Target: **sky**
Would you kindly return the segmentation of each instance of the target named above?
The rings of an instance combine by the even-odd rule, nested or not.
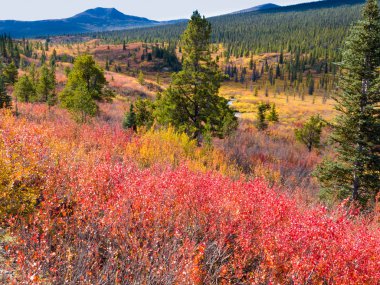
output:
[[[6,0],[0,0],[2,3],[0,11],[0,20],[31,20],[54,19],[67,18],[91,8],[100,7],[111,8],[115,8],[126,14],[148,18],[154,20],[170,20],[184,18],[189,18],[194,10],[198,9],[201,13],[207,17],[219,15],[252,7],[270,2],[280,5],[289,5],[309,1],[305,0],[215,0],[121,0]]]

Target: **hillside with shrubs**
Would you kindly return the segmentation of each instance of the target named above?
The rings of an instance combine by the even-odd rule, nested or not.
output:
[[[285,50],[240,56],[233,52],[221,61],[225,46],[212,44],[212,24],[196,10],[178,42],[149,43],[125,41],[113,44],[90,38],[86,35],[27,40],[13,39],[7,35],[0,35],[0,284],[177,284],[338,285],[380,285],[380,12],[377,0],[368,0],[362,11],[361,19],[348,31],[337,63],[326,61],[318,71],[308,63],[324,62],[321,55]]]

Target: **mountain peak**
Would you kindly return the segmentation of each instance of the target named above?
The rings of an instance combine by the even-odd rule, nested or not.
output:
[[[128,18],[132,16],[130,16],[126,15],[114,8],[106,8],[98,7],[93,9],[89,9],[81,13],[74,16],[74,18],[83,17],[103,18],[110,18],[118,20],[123,20],[128,17]]]

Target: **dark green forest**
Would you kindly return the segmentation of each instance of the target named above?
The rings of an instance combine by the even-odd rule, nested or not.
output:
[[[227,58],[232,55],[238,57],[267,52],[295,52],[311,54],[315,58],[319,59],[328,57],[332,61],[338,61],[340,47],[348,29],[359,17],[363,1],[353,0],[345,0],[341,1],[327,1],[297,5],[262,11],[239,14],[233,14],[209,18],[213,28],[212,41],[216,43],[222,43],[226,49],[225,55]],[[110,43],[120,43],[124,41],[130,42],[141,41],[150,43],[159,42],[169,42],[176,43],[188,23],[184,22],[179,24],[101,33],[91,35]]]

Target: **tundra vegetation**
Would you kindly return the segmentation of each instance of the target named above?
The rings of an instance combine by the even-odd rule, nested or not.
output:
[[[377,0],[368,0],[359,22],[349,30],[341,55],[317,46],[308,49],[299,42],[274,50],[276,44],[257,46],[248,52],[237,52],[232,43],[214,43],[211,23],[195,11],[180,40],[132,42],[127,36],[119,43],[117,37],[129,31],[100,34],[102,40],[84,35],[59,37],[46,40],[15,40],[6,35],[0,38],[0,283],[9,284],[364,284],[377,284],[380,279],[379,128],[380,13]],[[316,36],[321,39],[343,31],[335,27]],[[319,11],[320,15],[332,15],[336,9]],[[339,16],[339,22],[350,17],[350,13]],[[235,15],[230,18],[237,20],[245,17]],[[136,35],[150,31],[142,28]],[[351,11],[348,6],[337,10]],[[333,65],[337,58],[342,63]],[[339,37],[329,43],[338,43]]]

